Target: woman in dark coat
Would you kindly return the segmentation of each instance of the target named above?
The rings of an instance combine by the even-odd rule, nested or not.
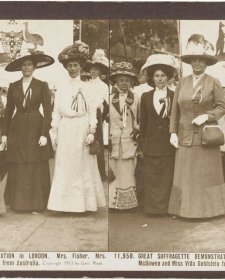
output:
[[[170,145],[169,122],[171,108],[171,104],[173,97],[173,92],[167,88],[167,81],[172,78],[175,68],[173,57],[166,55],[157,54],[149,57],[143,67],[146,69],[149,83],[154,89],[143,94],[141,98],[141,104],[140,111],[141,115],[140,124],[140,147],[143,153],[144,175],[143,200],[143,212],[150,214],[164,214],[168,213],[168,205],[173,179],[174,157],[174,148]]]
[[[47,83],[34,78],[33,75],[35,68],[45,67],[54,63],[54,59],[49,56],[42,54],[28,54],[13,61],[6,67],[5,71],[22,71],[23,78],[9,85],[6,109],[3,123],[2,142],[7,148],[8,175],[5,194],[6,205],[8,204],[13,210],[34,211],[38,211],[46,209],[50,188],[49,158],[51,153],[49,133],[51,118],[51,107],[49,89]],[[43,107],[44,117],[39,110],[41,104]]]

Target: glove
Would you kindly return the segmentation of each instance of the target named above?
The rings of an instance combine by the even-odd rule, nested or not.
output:
[[[170,140],[170,144],[176,148],[178,148],[178,137],[176,133],[171,133]]]
[[[43,136],[41,136],[39,140],[38,145],[41,147],[46,145],[47,143],[47,138]]]
[[[3,149],[6,149],[7,147],[7,136],[3,135],[1,138],[1,142],[2,142]]]
[[[208,114],[202,114],[204,115],[200,115],[194,119],[193,118],[192,124],[195,124],[199,126],[206,122],[208,119]]]
[[[86,137],[85,145],[89,145],[94,142],[94,134],[88,134],[87,139]]]

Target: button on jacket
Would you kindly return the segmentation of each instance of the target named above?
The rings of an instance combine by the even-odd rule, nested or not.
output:
[[[179,145],[189,146],[194,145],[201,145],[201,141],[202,131],[205,124],[198,126],[192,124],[193,119],[200,115],[204,114],[208,114],[208,123],[217,123],[217,120],[221,118],[225,113],[225,95],[222,86],[218,80],[206,74],[205,74],[193,88],[193,79],[192,75],[182,78],[176,88],[172,108],[170,124],[170,133],[177,133],[178,137]],[[195,102],[194,103],[193,99],[194,94],[199,88],[201,92],[201,97],[199,101]]]

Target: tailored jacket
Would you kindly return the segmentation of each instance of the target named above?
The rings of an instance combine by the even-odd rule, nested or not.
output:
[[[51,106],[49,90],[47,83],[33,78],[30,86],[32,93],[30,103],[25,109],[23,103],[24,99],[24,95],[22,83],[22,79],[10,84],[7,97],[7,102],[3,124],[3,128],[2,135],[7,135],[7,161],[12,162],[29,163],[33,163],[49,159],[51,156],[51,146],[49,132],[51,121]],[[45,136],[48,140],[48,144],[42,147],[39,147],[38,143],[41,136]],[[42,104],[44,116],[43,117],[39,110],[41,104]]]
[[[170,106],[169,111],[167,117],[163,118],[159,115],[157,113],[154,106],[153,101],[154,90],[149,91],[144,93],[141,98],[140,117],[141,115],[140,124],[140,147],[144,155],[151,156],[174,155],[174,148],[170,143],[170,139],[169,128],[171,107],[173,98],[174,92],[167,88],[167,97],[170,101]]]
[[[202,132],[205,124],[198,126],[192,124],[193,119],[200,115],[204,114],[208,114],[208,119],[207,123],[217,123],[217,120],[221,118],[225,113],[225,95],[222,86],[218,80],[206,74],[202,77],[193,90],[193,80],[192,75],[182,78],[176,88],[174,97],[173,102],[170,123],[170,133],[178,133],[178,141],[179,145],[189,146],[194,145],[201,145]],[[194,93],[199,91],[201,96],[199,101],[195,102],[193,100]]]
[[[112,102],[114,95],[115,94],[111,94],[110,97],[110,138],[112,146],[111,158],[119,159],[120,143],[121,141],[121,147],[122,159],[127,159],[136,157],[137,143],[132,139],[131,134],[134,128],[137,128],[137,101],[134,95],[134,101],[131,107],[133,114],[133,118],[130,110],[127,111],[127,120],[126,127],[123,126],[123,123],[122,114],[117,111],[113,105]]]

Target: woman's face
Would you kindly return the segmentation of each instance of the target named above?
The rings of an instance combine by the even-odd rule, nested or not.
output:
[[[147,74],[145,69],[139,73],[138,78],[139,83],[142,84],[147,82]]]
[[[205,72],[205,70],[207,66],[206,61],[202,58],[194,58],[193,60],[192,58],[191,64],[193,71],[194,74],[199,75]]]
[[[161,70],[156,70],[153,75],[153,79],[155,86],[159,88],[159,89],[163,89],[167,84],[167,79],[168,81],[167,75]]]
[[[100,68],[96,66],[92,66],[90,70],[90,72],[92,79],[98,78],[99,77],[101,73]]]
[[[33,73],[35,69],[34,63],[30,60],[26,60],[22,62],[21,66],[21,70],[24,77],[28,77],[32,76]]]
[[[123,92],[127,92],[131,86],[132,84],[132,78],[128,76],[124,75],[119,75],[121,76],[117,76],[116,79],[116,83],[119,89]]]
[[[81,68],[80,64],[76,61],[73,61],[69,62],[66,66],[66,68],[70,76],[70,77],[75,78],[80,75]]]

